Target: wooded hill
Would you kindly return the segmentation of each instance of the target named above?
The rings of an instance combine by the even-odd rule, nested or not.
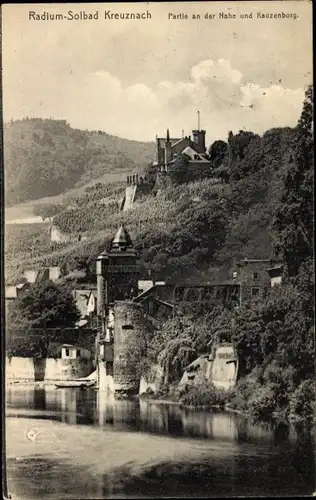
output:
[[[229,137],[231,148],[229,155],[226,143],[216,141],[211,148],[212,167],[203,181],[190,182],[185,171],[186,161],[179,161],[172,185],[149,195],[132,210],[123,213],[105,209],[102,216],[97,217],[97,207],[107,190],[93,188],[84,195],[93,202],[85,212],[81,206],[60,213],[59,224],[66,230],[89,221],[92,236],[90,241],[54,248],[38,244],[29,253],[21,246],[12,268],[17,269],[19,264],[65,265],[68,269],[84,269],[93,271],[94,261],[122,221],[126,223],[140,256],[141,265],[167,280],[184,283],[195,280],[202,283],[215,277],[220,279],[235,259],[271,257],[275,253],[284,261],[284,274],[281,287],[271,287],[266,295],[250,302],[244,301],[239,308],[210,307],[204,300],[191,307],[185,303],[175,315],[150,337],[139,335],[128,348],[138,374],[143,374],[158,361],[164,370],[165,394],[170,395],[170,389],[177,386],[185,368],[200,355],[210,354],[210,346],[224,339],[232,341],[236,347],[240,362],[240,376],[236,389],[225,394],[206,385],[187,391],[182,400],[185,404],[229,406],[248,413],[252,418],[266,421],[303,423],[315,424],[316,407],[315,396],[314,241],[313,196],[314,175],[313,106],[313,88],[308,88],[301,115],[296,128],[269,129],[262,137],[245,131]],[[14,301],[13,321],[24,310],[24,318],[30,323],[30,308],[36,325],[41,326],[42,310],[34,308],[39,296],[51,311],[51,302],[42,286],[28,299]],[[49,285],[56,304],[54,322],[62,316],[64,308],[57,314],[62,295],[57,288]],[[118,190],[113,185],[108,192],[108,199]]]
[[[158,278],[170,281],[202,282],[227,278],[237,259],[245,258],[270,258],[274,256],[279,233],[275,229],[274,221],[275,215],[284,195],[285,181],[296,163],[301,161],[308,174],[312,176],[312,161],[297,150],[298,132],[303,128],[299,123],[297,128],[281,128],[268,130],[263,136],[242,131],[230,138],[232,155],[228,154],[227,143],[217,140],[211,147],[212,167],[204,180],[193,182],[184,181],[181,177],[173,179],[173,185],[163,188],[139,201],[133,210],[120,212],[115,200],[123,195],[124,187],[123,183],[91,187],[73,201],[71,209],[63,209],[53,220],[63,232],[89,231],[88,241],[59,244],[51,243],[38,235],[26,244],[26,227],[20,245],[18,229],[12,227],[6,240],[7,274],[8,280],[23,267],[57,265],[64,266],[70,271],[82,268],[90,270],[93,276],[95,258],[108,242],[123,221],[126,225],[139,253],[141,266],[144,271],[150,269]],[[287,210],[292,210],[294,215],[288,223],[289,230],[298,214],[312,218],[312,191],[300,194],[293,202],[293,206],[285,207],[284,217],[287,217]],[[313,96],[309,96],[304,106],[302,117],[310,105]],[[312,182],[305,185],[312,190]],[[308,219],[308,235],[311,223]]]
[[[64,120],[40,119],[27,119],[12,121],[4,125],[4,158],[5,180],[5,202],[7,206],[49,196],[57,195],[76,187],[83,186],[93,180],[97,180],[105,174],[121,173],[123,178],[126,173],[141,172],[149,162],[153,160],[155,148],[154,143],[137,142],[112,136],[102,131],[86,131],[74,129]]]

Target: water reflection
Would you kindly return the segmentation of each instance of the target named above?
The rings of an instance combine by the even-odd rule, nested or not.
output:
[[[109,392],[97,391],[92,388],[83,389],[75,388],[64,388],[60,389],[32,387],[22,387],[10,386],[6,392],[6,401],[7,411],[21,410],[23,416],[54,419],[71,425],[82,424],[104,427],[111,427],[117,430],[139,431],[197,438],[207,438],[239,443],[248,442],[271,442],[275,444],[279,444],[285,441],[295,441],[297,437],[294,429],[281,424],[275,428],[261,425],[253,424],[242,416],[232,413],[193,410],[174,405],[155,404],[142,400],[115,400],[113,393]]]
[[[240,415],[220,412],[185,410],[176,405],[151,404],[145,401],[114,400],[113,395],[91,389],[58,389],[26,388],[11,386],[6,391],[7,413],[17,416],[54,419],[69,424],[65,431],[72,436],[71,448],[75,458],[75,464],[64,463],[61,458],[35,457],[19,465],[9,462],[10,476],[17,488],[19,484],[28,489],[30,498],[48,498],[43,489],[49,483],[49,492],[54,491],[58,498],[82,498],[171,497],[207,497],[274,494],[306,494],[314,490],[314,442],[309,434],[302,431],[298,435],[294,429],[282,425],[277,428],[253,424]],[[32,481],[35,469],[38,478],[36,482]],[[121,440],[111,431],[120,432]],[[74,424],[85,424],[87,428],[78,427]]]

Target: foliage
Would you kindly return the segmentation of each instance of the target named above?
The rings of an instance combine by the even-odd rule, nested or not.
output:
[[[275,358],[281,366],[293,366],[300,376],[312,375],[314,368],[313,345],[314,338],[313,329],[314,322],[313,305],[313,277],[310,264],[309,268],[302,268],[300,275],[300,280],[295,287],[294,283],[282,284],[282,294],[277,287],[271,289],[264,301],[245,305],[239,310],[234,333],[234,338],[239,354],[243,360],[247,371],[251,371],[254,367]]]
[[[181,401],[184,405],[195,406],[206,406],[210,407],[213,406],[217,406],[222,407],[226,405],[230,398],[230,392],[225,392],[217,389],[213,386],[210,386],[205,383],[200,385],[189,388],[187,392],[181,397]]]
[[[211,160],[213,168],[217,168],[221,166],[225,157],[227,150],[227,143],[221,140],[216,140],[209,148],[208,154],[209,156],[210,161]]]
[[[309,421],[315,423],[316,412],[315,389],[315,382],[314,378],[303,381],[296,389],[293,393],[290,398],[289,406],[290,416],[290,420],[298,422],[301,421]]]
[[[57,206],[53,204],[38,204],[40,205],[35,205],[34,210],[34,215],[42,217],[42,220],[45,221],[45,219],[51,219],[59,212],[60,208]]]
[[[146,371],[148,367],[157,362],[163,368],[164,374],[164,385],[167,386],[179,380],[187,366],[195,359],[206,352],[210,352],[213,344],[218,341],[223,332],[226,334],[228,327],[230,318],[230,314],[221,307],[214,306],[201,316],[198,310],[191,303],[191,308],[182,302],[177,311],[169,320],[164,323],[161,329],[153,332],[147,341],[145,350],[143,353],[146,359],[145,363],[140,370],[144,369]],[[143,345],[141,338],[138,344]]]
[[[24,356],[30,351],[45,356],[48,344],[51,340],[56,330],[65,330],[68,328],[74,328],[76,323],[80,318],[80,313],[77,308],[73,297],[70,291],[66,287],[56,284],[51,281],[46,281],[33,284],[30,289],[24,292],[7,307],[6,314],[7,336],[7,349],[9,353],[24,352]]]
[[[122,139],[103,133],[84,131],[71,128],[65,120],[56,120],[35,118],[12,121],[4,126],[5,159],[4,157],[6,202],[10,205],[36,199],[39,193],[43,196],[51,196],[59,194],[77,186],[83,185],[108,173],[116,172],[127,173],[142,170],[154,154],[154,144],[133,141]]]
[[[251,394],[251,396],[248,401],[247,409],[254,420],[269,421],[272,419],[274,411],[276,404],[275,398],[276,394],[272,388],[268,386],[259,386],[255,392]]]
[[[290,150],[286,169],[283,175],[283,186],[281,198],[278,204],[274,220],[274,229],[276,233],[276,249],[283,258],[290,276],[295,276],[301,264],[313,255],[313,148],[313,119],[312,115],[313,105],[313,90],[310,86],[306,93],[303,109]]]
[[[178,185],[183,183],[188,182],[189,178],[188,177],[188,173],[189,157],[185,154],[179,154],[176,158],[174,164],[170,167],[169,171],[169,175],[174,185]]]

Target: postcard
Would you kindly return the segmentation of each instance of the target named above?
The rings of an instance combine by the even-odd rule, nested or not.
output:
[[[52,499],[310,496],[315,488],[315,459],[313,433],[315,422],[314,287],[312,5],[309,0],[259,1],[244,1],[31,3],[2,5],[2,32],[4,255],[3,321],[4,473],[3,486],[6,498],[41,500]]]

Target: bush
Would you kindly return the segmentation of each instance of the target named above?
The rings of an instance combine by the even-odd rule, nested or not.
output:
[[[270,421],[273,419],[275,410],[277,405],[277,399],[275,391],[270,387],[266,387],[261,386],[257,390],[250,398],[248,402],[248,410],[251,416],[255,420]]]
[[[190,388],[187,393],[182,396],[181,401],[183,404],[191,406],[224,406],[229,401],[230,397],[230,393],[218,390],[214,387],[206,384],[202,384],[202,385]]]
[[[248,411],[248,402],[250,398],[256,391],[258,387],[259,383],[257,379],[251,375],[240,380],[235,388],[233,389],[229,403],[229,407],[243,411]]]
[[[316,411],[315,390],[315,381],[310,379],[309,379],[302,382],[297,388],[292,395],[289,402],[290,420],[295,421],[299,421],[303,420],[311,422],[315,422]]]

